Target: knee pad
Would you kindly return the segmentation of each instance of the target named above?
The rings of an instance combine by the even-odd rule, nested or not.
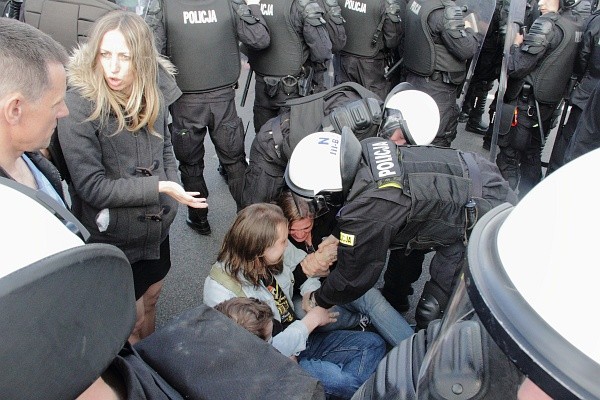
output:
[[[417,329],[425,329],[431,321],[441,318],[449,302],[449,297],[447,293],[440,288],[438,284],[433,281],[428,281],[425,285],[415,313],[415,319],[417,323]]]

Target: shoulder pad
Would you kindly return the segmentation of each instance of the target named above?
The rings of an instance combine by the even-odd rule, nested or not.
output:
[[[386,0],[386,13],[388,17],[391,21],[396,23],[401,21],[401,17],[400,14],[401,8],[398,0]]]
[[[153,15],[158,13],[161,9],[161,2],[158,0],[150,0],[148,4],[147,14]]]
[[[537,54],[545,50],[550,40],[550,36],[554,23],[552,20],[545,18],[537,18],[525,36],[523,42],[521,49],[523,51],[532,54]]]
[[[326,23],[322,16],[323,16],[324,12],[320,5],[314,0],[299,0],[298,3],[301,8],[304,21],[315,27],[318,26],[323,25]]]
[[[246,23],[250,25],[255,23],[260,20],[254,16],[251,11],[249,7],[244,0],[231,0],[232,6],[238,16]]]
[[[346,22],[341,14],[341,8],[338,3],[338,0],[325,0],[325,4],[326,12],[332,22],[338,25]]]

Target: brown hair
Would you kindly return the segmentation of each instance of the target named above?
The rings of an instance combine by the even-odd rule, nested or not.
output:
[[[296,221],[306,218],[314,219],[314,213],[307,201],[294,195],[290,190],[284,190],[278,198],[277,203],[290,224]]]
[[[215,310],[219,311],[253,334],[264,340],[268,340],[271,336],[270,322],[272,322],[274,315],[269,305],[262,301],[255,298],[248,298],[238,297],[227,300],[215,305]]]
[[[262,256],[267,248],[273,245],[277,239],[277,227],[282,224],[287,228],[288,222],[280,208],[276,205],[264,203],[257,203],[249,206],[240,211],[224,238],[217,260],[225,265],[225,270],[237,281],[239,273],[252,284],[258,286],[262,278],[268,278],[267,265]]]

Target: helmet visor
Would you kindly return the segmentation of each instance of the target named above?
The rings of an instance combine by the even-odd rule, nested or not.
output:
[[[389,108],[385,110],[384,115],[383,121],[379,131],[378,136],[388,140],[390,140],[396,131],[399,129],[401,130],[404,137],[409,144],[412,144],[412,138],[410,134],[406,120],[405,120],[401,111],[396,109],[391,109]]]

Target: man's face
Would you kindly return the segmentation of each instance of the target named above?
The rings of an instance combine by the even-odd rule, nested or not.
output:
[[[313,218],[303,218],[295,221],[290,224],[289,229],[289,234],[295,241],[300,243],[304,242],[308,240],[313,226]]]
[[[549,12],[557,12],[559,8],[560,4],[559,0],[539,0],[538,5],[539,10],[541,14],[545,14]]]
[[[22,99],[22,103],[20,124],[20,128],[17,134],[13,136],[13,142],[18,150],[23,151],[35,151],[48,147],[51,138],[57,124],[57,119],[67,116],[69,112],[64,100],[66,89],[66,75],[64,67],[60,64],[54,63],[48,65],[49,82],[50,82],[49,88],[43,93],[42,97],[36,100],[32,100]]]
[[[389,140],[393,141],[396,145],[401,146],[407,144],[407,142],[401,128],[397,128],[393,134],[391,136]]]
[[[277,226],[277,238],[273,245],[269,246],[264,252],[263,257],[268,265],[275,265],[279,263],[282,259],[284,253],[287,246],[287,240],[288,230],[286,224],[281,224]]]

